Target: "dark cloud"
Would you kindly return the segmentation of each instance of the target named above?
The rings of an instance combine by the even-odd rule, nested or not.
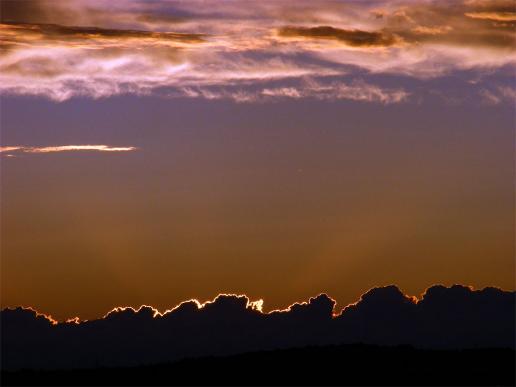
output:
[[[435,43],[449,46],[470,47],[513,48],[516,42],[514,34],[516,15],[516,10],[512,1],[471,1],[451,3],[441,2],[416,3],[410,6],[404,7],[384,15],[385,25],[385,30],[400,36],[408,44]]]
[[[396,41],[395,36],[382,32],[371,32],[359,30],[351,30],[335,28],[330,26],[304,27],[289,26],[278,29],[278,35],[285,37],[300,37],[318,39],[330,39],[339,41],[351,46],[359,47],[364,46],[392,46]]]
[[[286,26],[278,30],[278,35],[284,37],[299,37],[309,39],[325,39],[339,41],[353,47],[387,47],[398,43],[408,45],[432,43],[450,46],[473,47],[483,47],[512,49],[516,43],[514,32],[516,25],[516,8],[513,1],[483,1],[449,2],[430,2],[407,4],[387,11],[371,10],[372,16],[381,22],[375,31],[366,31],[354,29],[344,29],[331,26],[316,26],[312,27],[296,26]]]
[[[475,11],[492,12],[503,14],[501,13],[516,15],[516,6],[513,0],[471,0],[466,3],[468,7]]]
[[[110,39],[122,39],[126,38],[143,39],[153,39],[168,40],[191,43],[196,43],[204,41],[203,34],[166,32],[161,32],[137,30],[119,29],[113,29],[93,27],[69,26],[53,24],[38,24],[16,23],[3,23],[11,27],[17,32],[26,35],[36,34],[49,39],[64,39],[68,38],[83,39],[97,38]]]
[[[4,309],[1,313],[2,369],[89,367],[125,365],[166,362],[188,357],[237,354],[244,352],[315,345],[358,343],[390,345],[406,344],[418,347],[433,348],[515,347],[515,293],[492,288],[474,291],[467,287],[456,285],[450,288],[438,285],[429,288],[420,300],[405,295],[395,286],[376,288],[365,293],[357,303],[348,306],[339,314],[334,313],[335,301],[323,294],[304,303],[297,303],[284,310],[264,313],[245,296],[221,295],[214,300],[201,305],[196,301],[188,301],[162,314],[147,305],[136,310],[132,308],[116,308],[101,319],[80,322],[76,320],[58,323],[49,317],[26,308]]]

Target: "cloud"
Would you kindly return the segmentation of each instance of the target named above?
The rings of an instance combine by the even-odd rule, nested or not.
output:
[[[370,77],[379,74],[420,79],[435,78],[462,71],[500,71],[516,62],[513,3],[506,0],[445,2],[435,1],[415,2],[411,1],[339,2],[330,1],[262,2],[249,5],[240,1],[217,3],[217,8],[202,6],[197,2],[154,1],[150,2],[121,0],[116,2],[78,0],[62,2],[48,0],[2,1],[2,23],[0,27],[0,92],[4,94],[44,96],[59,102],[76,97],[100,98],[123,94],[148,95],[182,95],[183,90],[206,90],[196,97],[209,99],[217,93],[209,88],[242,90],[238,97],[233,90],[234,100],[261,101],[263,97],[256,94],[258,89],[272,90],[271,81],[277,81],[273,93],[287,95],[291,79],[301,81],[308,77],[322,83],[329,77],[356,77],[374,83]],[[290,98],[312,98],[310,91],[290,92]],[[339,93],[328,94],[339,100]]]
[[[33,147],[29,146],[6,146],[0,147],[0,153],[12,152],[31,153],[46,153],[61,152],[84,151],[116,152],[120,152],[133,151],[137,149],[136,147],[114,147],[106,145],[66,145],[62,146]]]
[[[194,98],[217,99],[227,99],[242,103],[265,102],[286,99],[312,98],[320,100],[348,100],[366,102],[373,102],[385,104],[399,103],[405,101],[410,95],[410,93],[401,88],[383,88],[379,86],[371,84],[359,79],[348,83],[335,81],[331,82],[321,82],[311,79],[307,79],[299,85],[286,87],[276,86],[266,87],[256,90],[248,90],[240,88],[198,88],[190,87],[182,89],[179,95]]]
[[[482,88],[479,92],[484,104],[489,105],[497,105],[503,103],[516,104],[516,87],[508,86],[498,86],[491,89]]]
[[[9,152],[22,150],[22,147],[18,146],[3,146],[5,147],[0,147],[0,153],[5,152]]]
[[[13,32],[20,36],[26,38],[55,41],[60,40],[84,40],[89,41],[98,39],[117,40],[129,39],[170,41],[194,43],[200,43],[204,41],[202,34],[175,33],[173,32],[161,32],[137,30],[119,29],[111,29],[95,27],[68,26],[53,24],[37,24],[15,23],[3,23],[5,30]]]
[[[299,27],[289,26],[280,28],[278,32],[279,35],[285,37],[305,37],[319,39],[333,39],[347,44],[354,47],[359,47],[382,46],[384,47],[393,45],[396,41],[395,37],[381,32],[372,32],[357,30],[349,30],[336,28],[329,26],[305,27]]]
[[[468,12],[470,13],[465,13],[466,16],[477,19],[484,19],[496,21],[516,21],[516,12]]]
[[[448,287],[434,285],[419,298],[404,295],[395,285],[370,289],[356,303],[349,305],[339,312],[335,310],[335,300],[323,293],[304,302],[296,303],[283,310],[262,311],[263,300],[252,301],[245,295],[222,294],[204,303],[194,300],[188,300],[169,310],[161,312],[150,306],[114,308],[102,318],[86,321],[76,318],[57,323],[50,315],[41,314],[30,308],[5,309],[1,311],[2,355],[2,369],[37,368],[71,368],[163,363],[187,357],[227,355],[253,351],[316,345],[326,345],[359,342],[369,344],[392,345],[406,344],[426,348],[515,347],[515,315],[516,293],[493,288],[478,290],[459,285]]]

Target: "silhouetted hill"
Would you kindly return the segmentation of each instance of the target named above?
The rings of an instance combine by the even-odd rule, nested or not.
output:
[[[104,368],[75,370],[2,372],[2,385],[470,385],[515,385],[515,351],[510,349],[430,350],[415,349],[410,347],[388,347],[357,345],[340,346],[309,347],[296,349],[257,352],[225,357],[213,357],[185,360],[167,364],[126,368]]]

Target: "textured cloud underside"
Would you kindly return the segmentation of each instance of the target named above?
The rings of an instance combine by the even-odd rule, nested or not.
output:
[[[96,98],[127,94],[235,100],[239,102],[252,102],[291,98],[346,99],[369,102],[394,103],[406,101],[412,90],[383,88],[366,79],[371,75],[380,74],[423,79],[439,77],[458,71],[474,71],[488,74],[514,64],[516,60],[514,30],[516,18],[512,1],[498,0],[467,0],[460,2],[393,2],[385,1],[363,2],[253,2],[225,2],[209,3],[162,1],[96,1],[4,0],[2,4],[0,31],[0,91],[7,94],[38,95],[61,101],[77,96]],[[491,90],[501,102],[505,99]],[[320,88],[309,87],[314,81]]]

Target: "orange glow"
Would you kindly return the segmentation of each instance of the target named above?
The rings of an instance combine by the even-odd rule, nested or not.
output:
[[[75,317],[73,318],[68,319],[64,322],[66,323],[73,324],[80,324],[81,322],[80,318],[79,317]],[[82,320],[85,321],[87,320]]]
[[[142,305],[138,307],[126,306],[118,306],[113,308],[101,317],[102,320],[113,314],[123,312],[129,310],[136,314],[144,308],[151,309],[153,318],[160,318],[179,309],[183,305],[189,303],[194,303],[197,307],[200,310],[211,304],[215,303],[220,297],[246,298],[246,309],[255,311],[261,314],[268,315],[278,313],[287,313],[297,306],[305,306],[309,305],[311,301],[316,299],[321,296],[327,296],[335,305],[337,301],[330,297],[325,293],[321,293],[314,297],[310,297],[309,301],[296,302],[283,309],[276,309],[268,311],[263,311],[264,300],[260,299],[255,301],[250,301],[249,297],[243,294],[221,293],[211,300],[206,301],[202,303],[196,299],[190,299],[182,302],[170,309],[167,309],[161,312],[156,308],[149,305]],[[60,323],[47,314],[42,313],[31,307],[22,307],[20,308],[32,311],[38,316],[44,317],[53,325]],[[418,297],[409,295],[402,293],[406,300],[415,304],[419,303],[425,296],[427,289]],[[335,318],[342,314],[345,310],[358,304],[363,299],[361,298],[355,302],[348,304],[339,310],[332,313],[332,317]],[[68,323],[79,324],[89,320],[83,320],[78,317],[66,319],[62,323]],[[454,285],[469,289],[471,292],[484,290],[485,288],[476,289],[472,286],[458,285]],[[496,289],[502,291],[499,287],[490,286],[486,288]],[[362,295],[379,288],[371,288]]]

